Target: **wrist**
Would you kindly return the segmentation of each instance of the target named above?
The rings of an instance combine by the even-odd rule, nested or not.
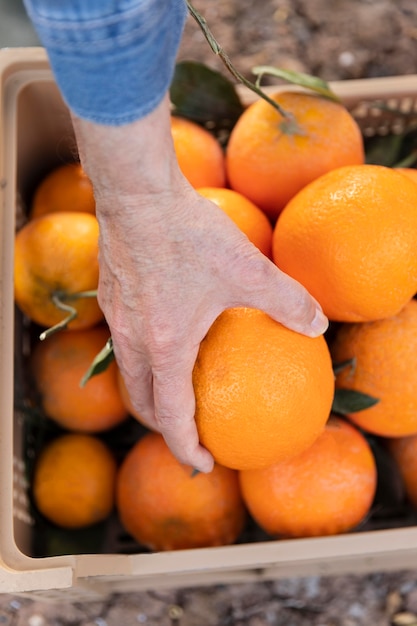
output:
[[[167,96],[151,114],[134,122],[121,126],[104,126],[74,117],[73,122],[81,164],[92,182],[97,202],[104,197],[133,198],[138,196],[138,191],[145,197],[169,193],[184,182],[177,161],[171,133],[170,111],[168,97]]]

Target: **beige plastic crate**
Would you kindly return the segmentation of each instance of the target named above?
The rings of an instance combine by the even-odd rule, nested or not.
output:
[[[19,372],[21,353],[14,346],[19,334],[19,314],[15,319],[12,272],[14,235],[21,197],[27,196],[42,174],[73,153],[75,145],[69,116],[53,80],[43,48],[2,49],[0,52],[0,347],[0,592],[35,594],[45,599],[76,600],[96,599],[110,592],[248,581],[259,581],[282,577],[415,568],[417,561],[417,526],[369,530],[333,537],[297,540],[267,541],[223,547],[150,554],[140,553],[77,554],[44,558],[34,558],[32,550],[34,526],[28,507],[28,489],[23,458],[22,415],[14,409],[14,369]],[[417,76],[334,82],[332,86],[354,113],[366,135],[403,129],[405,123],[417,123]],[[377,101],[403,113],[394,115],[372,105]],[[253,96],[245,91],[248,102]]]

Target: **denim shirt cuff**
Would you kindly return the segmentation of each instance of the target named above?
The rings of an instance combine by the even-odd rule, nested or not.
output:
[[[78,14],[62,15],[57,7],[65,5],[47,0],[25,0],[26,8],[42,43],[46,49],[57,84],[67,105],[79,117],[97,123],[108,125],[120,125],[129,123],[143,117],[156,108],[169,88],[172,78],[177,54],[187,14],[186,3],[182,0],[156,0],[137,2],[124,2],[124,10],[105,12],[106,1],[102,0],[95,13],[88,15],[88,7],[96,2],[82,3]]]

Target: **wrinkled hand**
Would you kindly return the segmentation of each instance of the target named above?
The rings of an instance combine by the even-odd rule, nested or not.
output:
[[[169,447],[179,460],[204,472],[212,470],[213,460],[211,454],[199,444],[194,418],[195,408],[192,374],[200,343],[217,316],[227,307],[246,306],[261,309],[288,327],[308,335],[317,336],[326,330],[327,321],[316,302],[301,285],[283,273],[253,246],[222,210],[193,190],[178,169],[170,135],[168,104],[166,100],[147,118],[123,127],[105,127],[74,119],[81,160],[94,185],[100,226],[100,269],[99,302],[110,328],[116,357],[134,407],[148,424],[162,433]]]

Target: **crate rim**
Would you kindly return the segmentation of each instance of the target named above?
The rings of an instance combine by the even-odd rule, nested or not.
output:
[[[25,555],[18,549],[14,538],[12,512],[13,392],[5,387],[11,383],[10,364],[13,360],[13,341],[6,329],[13,328],[12,278],[3,281],[4,296],[0,304],[0,350],[3,357],[0,363],[0,409],[3,418],[0,425],[0,520],[3,516],[0,540],[0,593],[38,592],[72,588],[90,590],[92,594],[108,592],[107,583],[114,589],[117,583],[132,589],[151,588],[156,584],[167,586],[211,584],[223,581],[231,582],[248,578],[258,580],[309,573],[327,574],[384,569],[413,569],[417,555],[417,527],[368,531],[330,537],[277,541],[163,553],[123,555],[119,554],[73,555],[42,558],[35,558]],[[0,48],[0,216],[6,224],[0,239],[0,276],[4,276],[4,271],[11,268],[12,251],[6,240],[14,230],[14,217],[9,214],[15,205],[14,170],[17,155],[13,145],[16,129],[16,111],[11,112],[23,88],[33,82],[54,81],[44,48]],[[330,87],[350,106],[364,99],[417,97],[417,75],[400,76],[330,82]],[[257,96],[239,87],[239,91],[247,103]],[[266,88],[270,92],[289,87],[285,85]]]

